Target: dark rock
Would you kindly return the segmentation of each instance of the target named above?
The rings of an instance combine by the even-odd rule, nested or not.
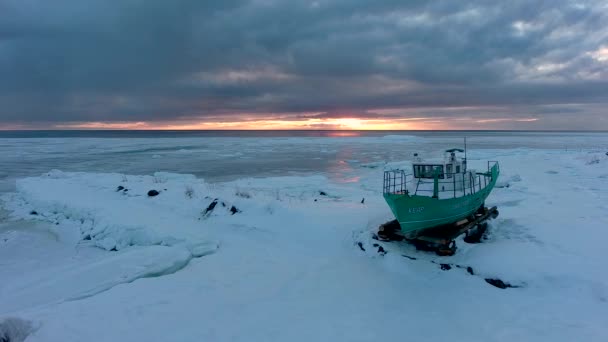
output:
[[[450,264],[440,264],[441,270],[451,270],[451,268],[452,268]]]
[[[314,198],[314,202],[317,202],[319,200],[315,199]]]
[[[398,233],[402,230],[397,220],[393,220],[383,224],[379,226],[377,234],[379,240],[386,241],[401,241],[405,238]]]
[[[214,209],[218,203],[218,200],[216,199],[215,198],[203,212],[203,215],[207,215],[211,213]]]
[[[606,156],[608,156],[608,152],[606,152]]]
[[[517,287],[507,283],[506,283],[499,279],[489,278],[485,278],[485,281],[489,284],[501,289],[512,288]]]
[[[469,274],[474,275],[474,271],[473,271],[472,267],[468,266],[470,267],[467,267],[467,271]]]
[[[417,258],[406,255],[402,255],[402,256],[411,260],[417,260]]]
[[[116,190],[117,192],[120,191],[124,190],[126,188],[123,186],[118,186]]]
[[[375,244],[374,242],[373,247],[379,247],[380,245],[376,243]]]
[[[11,317],[7,317],[7,318],[0,320],[0,342],[20,342],[25,341],[30,334],[35,330],[31,322],[18,318]]]
[[[365,200],[365,198],[362,198],[361,202],[359,203],[364,204]]]
[[[357,244],[362,251],[365,251],[365,247],[364,249],[362,242],[357,242]]]
[[[29,214],[32,215],[38,215],[37,211],[33,210],[32,211],[31,210]]]
[[[388,252],[381,246],[378,246],[378,250],[377,252],[382,255],[384,255]]]
[[[159,192],[156,190],[152,190],[148,191],[147,195],[150,197],[153,197],[159,195]]]
[[[235,195],[242,198],[251,198],[251,195],[249,193],[242,191],[236,191]]]
[[[327,196],[327,193],[323,191],[319,191],[319,195],[323,196]]]
[[[242,211],[240,210],[234,206],[233,205],[230,209],[231,215],[233,215],[237,213],[239,213]]]
[[[487,230],[488,226],[487,222],[478,225],[474,228],[467,232],[466,235],[463,240],[468,243],[473,244],[480,243],[482,239],[482,238]]]
[[[112,247],[114,248],[110,249],[110,251],[117,251],[116,247]]]
[[[86,241],[91,240],[91,236],[87,234],[87,235],[84,236],[83,239],[84,240]]]
[[[400,231],[401,229],[399,222],[395,219],[396,220],[392,220],[381,225],[384,231]]]
[[[221,203],[222,207],[226,207],[226,206],[225,202],[222,201]]]

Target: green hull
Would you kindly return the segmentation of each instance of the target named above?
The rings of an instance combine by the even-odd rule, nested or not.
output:
[[[496,164],[487,175],[491,177],[489,183],[483,188],[474,193],[459,197],[446,199],[442,199],[425,196],[405,194],[385,193],[384,197],[394,215],[400,224],[402,233],[410,235],[419,233],[426,229],[456,222],[461,220],[472,214],[483,205],[485,200],[493,189],[499,174],[498,166]]]

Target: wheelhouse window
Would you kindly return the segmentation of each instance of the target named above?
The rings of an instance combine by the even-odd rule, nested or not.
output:
[[[447,164],[446,167],[446,172],[447,178],[452,178],[453,169],[453,165],[451,164]]]
[[[434,172],[436,169],[439,174],[439,178],[444,178],[443,165],[413,165],[414,173],[414,177],[419,178],[426,178],[433,179],[434,177]]]

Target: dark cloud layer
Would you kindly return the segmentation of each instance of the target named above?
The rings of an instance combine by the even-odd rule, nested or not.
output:
[[[50,125],[65,122],[205,120],[210,117],[246,114],[263,117],[269,113],[322,113],[319,117],[378,117],[377,109],[404,109],[397,117],[418,116],[414,109],[433,117],[433,108],[485,107],[486,117],[494,107],[513,108],[513,114],[526,112],[570,127],[560,116],[580,117],[589,129],[599,128],[592,123],[607,115],[601,108],[608,100],[608,7],[604,1],[465,1],[339,0],[335,1],[211,0],[128,0],[124,1],[80,0],[0,0],[0,124]]]

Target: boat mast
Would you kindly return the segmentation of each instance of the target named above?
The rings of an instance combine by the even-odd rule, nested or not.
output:
[[[464,172],[466,172],[468,162],[467,157],[467,152],[466,139],[466,135],[464,138],[464,147],[465,159],[464,157],[465,163],[464,168]]]

